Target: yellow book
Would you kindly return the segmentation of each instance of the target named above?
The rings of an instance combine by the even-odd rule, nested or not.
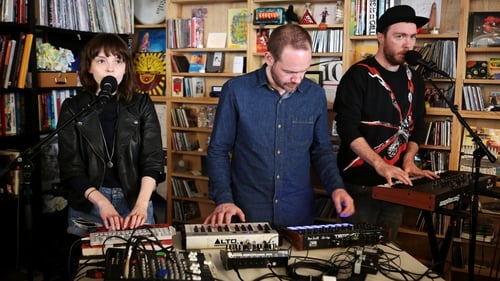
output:
[[[247,26],[248,26],[247,22],[249,17],[248,10],[244,8],[229,8],[228,11],[228,23],[227,28],[228,32],[227,43],[227,48],[247,48],[247,35],[248,31]]]
[[[19,76],[17,82],[17,87],[20,88],[25,88],[27,75],[31,50],[33,39],[33,34],[26,34],[25,43],[21,59],[21,63],[19,72]]]

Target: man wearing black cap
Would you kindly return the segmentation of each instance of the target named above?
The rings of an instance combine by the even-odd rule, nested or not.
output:
[[[402,206],[382,201],[371,199],[371,187],[386,184],[391,185],[397,180],[412,186],[411,176],[424,176],[432,179],[437,177],[432,171],[422,170],[416,166],[414,159],[420,144],[424,138],[424,117],[425,113],[424,96],[425,85],[421,76],[406,65],[405,58],[406,51],[413,49],[416,41],[417,30],[428,22],[427,18],[416,16],[414,9],[409,6],[403,5],[389,8],[377,21],[377,32],[378,50],[375,56],[356,63],[343,75],[337,90],[337,95],[334,105],[338,132],[341,139],[341,143],[338,154],[338,163],[347,189],[356,202],[356,213],[345,220],[352,223],[366,223],[380,225],[390,231],[389,239],[395,240],[402,218]]]

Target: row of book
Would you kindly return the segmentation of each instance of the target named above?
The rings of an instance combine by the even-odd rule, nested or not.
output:
[[[200,147],[199,141],[195,133],[191,132],[176,131],[172,133],[172,140],[174,149],[178,151],[195,151],[199,149]]]
[[[192,77],[176,76],[172,76],[172,97],[204,97],[206,92],[205,87],[205,79],[202,77]]]
[[[441,151],[433,150],[428,152],[428,161],[429,169],[433,171],[447,171],[449,166],[449,151]]]
[[[354,12],[351,12],[351,26],[350,35],[376,35],[377,21],[378,17],[383,14],[386,10],[394,5],[394,1],[384,0],[351,0],[351,10]]]
[[[0,2],[0,22],[10,22],[14,23],[23,24],[28,22],[28,1],[22,0],[4,0]]]
[[[343,29],[327,29],[325,30],[314,30],[311,32],[312,44],[312,53],[338,52],[343,52]],[[263,28],[256,31],[256,52],[262,53],[267,51],[267,45],[269,38],[269,36],[272,30],[267,28]]]
[[[61,106],[65,99],[76,95],[77,89],[54,89],[44,91],[38,95],[39,125],[39,130],[43,131],[55,129],[56,127]]]
[[[71,2],[63,0],[35,0],[35,16],[38,25],[64,29],[94,32],[101,32],[127,34],[133,33],[134,29],[134,19],[133,10],[134,4],[132,0],[76,0]]]
[[[176,73],[184,72],[195,73],[216,73],[224,71],[225,56],[224,52],[195,52],[191,54],[189,60],[186,56],[179,54],[175,54],[170,57],[171,61],[172,71]],[[242,70],[237,72],[233,70],[234,73],[242,73]]]
[[[456,41],[452,40],[436,40],[431,44],[427,44],[421,47],[418,51],[422,56],[422,59],[431,62],[435,64],[436,68],[441,70],[446,73],[452,78],[456,78],[457,52]],[[426,70],[423,66],[419,65],[414,68],[418,71],[425,74],[424,76],[432,78],[447,78],[440,75],[434,72],[430,73],[426,73]]]
[[[325,30],[314,30],[312,33],[312,53],[335,52],[342,52],[343,50],[342,45],[343,47],[343,29],[329,29]]]
[[[431,215],[432,219],[432,224],[435,230],[435,234],[440,235],[444,235],[446,231],[449,220],[449,217],[446,215],[436,213],[432,213]],[[424,217],[424,211],[420,211],[415,226],[417,231],[426,231],[427,229],[427,222]]]
[[[179,197],[186,197],[190,198],[197,197],[204,197],[205,195],[199,191],[195,180],[191,179],[172,177],[172,184],[174,196]]]
[[[12,38],[8,35],[0,35],[0,72],[1,76],[0,79],[1,87],[6,88],[25,88],[28,74],[29,60],[33,42],[33,34],[28,34],[21,32],[17,38]]]
[[[204,45],[204,40],[203,36],[204,32],[204,22],[203,18],[197,17],[190,18],[167,19],[167,48],[171,49],[180,48],[202,48]]]
[[[424,144],[428,145],[447,146],[451,146],[451,120],[437,120],[435,121],[431,121],[426,124],[426,136]]]
[[[484,111],[486,108],[482,91],[481,87],[478,85],[464,85],[463,88],[463,96],[465,108],[466,110],[477,111]]]
[[[212,128],[214,123],[217,106],[216,105],[196,104],[185,104],[178,108],[171,108],[172,125],[175,127],[192,128]]]

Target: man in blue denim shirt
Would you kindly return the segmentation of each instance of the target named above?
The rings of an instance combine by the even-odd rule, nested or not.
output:
[[[311,164],[315,167],[322,185],[333,200],[337,213],[343,217],[354,214],[354,202],[345,189],[337,167],[336,160],[329,137],[326,97],[323,88],[304,76],[311,63],[311,39],[307,31],[298,25],[289,24],[277,28],[272,32],[267,51],[264,56],[265,64],[262,68],[242,76],[230,80],[223,86],[207,156],[207,163],[209,179],[209,196],[216,202],[216,209],[206,218],[205,223],[213,225],[231,222],[234,215],[241,221],[269,222],[276,227],[295,225],[308,225],[313,223],[314,200],[315,196],[311,183]]]

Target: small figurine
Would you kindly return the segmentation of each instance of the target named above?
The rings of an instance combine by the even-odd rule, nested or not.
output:
[[[294,22],[298,23],[299,21],[297,14],[294,13],[293,9],[294,9],[293,5],[289,5],[289,6],[285,13],[285,18],[288,23],[292,23]]]
[[[327,7],[323,7],[325,8],[321,11],[321,21],[319,25],[319,30],[325,30],[327,29],[327,25],[326,20],[327,16],[329,15]]]

